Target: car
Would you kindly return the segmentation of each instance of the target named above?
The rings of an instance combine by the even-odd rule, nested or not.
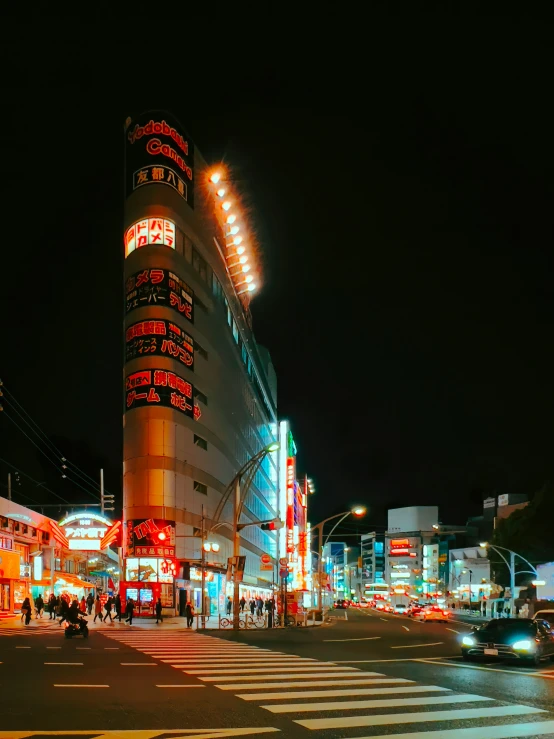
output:
[[[375,607],[377,609],[375,610],[384,611],[385,609],[385,603],[381,602],[378,602]]]
[[[537,612],[533,617],[533,621],[545,621],[549,624],[551,628],[554,628],[554,609],[542,609]]]
[[[340,599],[335,602],[334,607],[337,609],[348,609],[349,605],[349,601],[348,601],[344,599]]]
[[[408,611],[408,615],[415,618],[422,611],[424,607],[420,605],[412,605]]]
[[[545,626],[543,621],[535,621],[531,619],[522,619],[507,618],[503,619],[494,619],[479,627],[475,627],[471,633],[464,635],[462,639],[461,649],[463,660],[472,661],[482,657],[488,660],[516,660],[523,663],[538,665],[543,659],[554,658],[554,633]]]
[[[419,620],[424,621],[428,621],[432,620],[444,622],[448,622],[450,614],[437,606],[426,606],[416,613],[414,617]]]
[[[396,614],[401,615],[405,615],[407,612],[407,606],[404,604],[395,604],[393,608],[393,612]]]

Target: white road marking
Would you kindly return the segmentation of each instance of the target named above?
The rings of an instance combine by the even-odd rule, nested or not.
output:
[[[381,708],[396,708],[406,706],[421,706],[447,704],[469,703],[481,701],[494,701],[492,698],[469,694],[453,695],[441,697],[434,696],[428,697],[402,698],[368,700],[350,701],[340,701],[317,703],[299,703],[272,705],[259,706],[273,713],[284,713],[318,711],[334,711]]]
[[[408,648],[427,647],[432,646],[441,645],[444,643],[442,642],[437,642],[435,643],[417,644],[392,646],[389,648],[393,649]]]
[[[385,622],[389,621],[387,620],[389,619],[381,618],[379,619]]]
[[[242,676],[238,675],[203,677],[198,678],[204,682],[244,681],[262,681],[270,679],[295,679],[295,680],[302,679],[310,680],[313,678],[325,678],[352,677],[352,672],[346,672],[331,673],[327,672],[314,672],[302,674],[291,674],[287,671],[290,674],[276,675],[271,676],[266,673],[262,675],[253,675],[251,674]]]
[[[402,625],[402,628],[406,630],[406,631],[410,631],[410,629],[406,626]]]
[[[247,670],[252,665],[252,661],[241,662],[237,663],[230,662],[216,663],[206,663],[202,661],[193,662],[167,661],[163,661],[169,663],[172,667],[185,670],[200,669],[204,672],[208,668],[237,668],[239,672]],[[268,668],[264,672],[271,672],[273,667],[281,667],[294,668],[299,664],[302,666],[307,663],[301,663],[295,660],[285,660],[287,661],[267,662]],[[326,665],[333,665],[336,663],[322,663]]]
[[[50,650],[57,649],[61,649],[61,647],[59,646],[54,647],[48,646],[47,645],[46,649],[52,649]]]
[[[355,638],[337,639],[332,639],[322,640],[325,642],[344,642],[359,641],[372,640],[379,639],[382,637],[376,636],[374,637]]]
[[[31,649],[31,647],[29,646],[17,646],[14,648],[19,649]]]
[[[454,629],[453,629],[446,627],[446,631],[447,630],[454,633],[458,634],[462,633],[461,632]]]
[[[44,665],[62,665],[67,666],[72,665],[79,666],[83,666],[84,663],[80,662],[44,662]]]
[[[267,689],[307,687],[335,687],[338,683],[328,680],[313,680],[309,683],[292,680],[288,682],[275,682],[265,683],[263,687]],[[370,685],[393,684],[408,684],[414,681],[400,678],[368,679],[348,679],[340,681],[340,685]],[[239,683],[222,685],[214,686],[222,690],[244,690],[259,689],[260,685],[256,683],[247,683],[243,684]],[[364,673],[370,675],[376,675],[380,673]]]
[[[391,725],[407,723],[455,720],[481,719],[530,714],[546,713],[544,710],[521,705],[468,709],[416,712],[400,714],[379,714],[366,716],[297,720],[295,722],[311,730]],[[481,737],[487,737],[487,727],[481,727]]]
[[[105,650],[112,651],[116,650],[117,651],[120,649],[118,648],[110,648],[104,647]]]
[[[326,690],[309,690],[284,692],[268,693],[246,694],[237,696],[247,701],[256,700],[279,700],[297,698],[318,698],[373,695],[380,695],[429,692],[447,692],[451,689],[435,686],[406,686],[404,687],[369,688]]]
[[[77,647],[76,650],[91,650],[91,648],[90,647],[86,648],[81,648]]]
[[[494,668],[468,664],[464,663],[458,663],[441,661],[439,666],[446,666],[473,670],[490,671],[507,673],[516,675],[519,677],[524,676],[548,678],[553,676],[539,672],[522,672],[515,670],[511,670],[499,668]],[[422,663],[427,663],[435,665],[437,664],[437,660],[445,660],[446,658],[422,658],[411,660]]]
[[[110,686],[106,684],[54,684],[54,687],[59,688],[109,688]]]
[[[512,724],[492,725],[484,727],[443,730],[439,732],[414,732],[398,734],[374,735],[370,739],[392,739],[429,739],[434,734],[440,739],[483,739],[486,735],[486,739],[510,739],[529,736],[536,737],[554,734],[554,720],[545,722],[527,722],[523,724]],[[367,739],[362,736],[357,739]]]
[[[222,657],[217,659],[213,658],[198,658],[198,662],[204,664],[217,665],[224,662],[228,663],[232,666],[236,664],[252,664],[252,658],[237,658],[233,657],[227,658]],[[277,664],[283,662],[289,663],[290,662],[313,663],[318,662],[316,659],[299,657],[292,655],[289,657],[284,657],[268,658],[264,660],[266,664]],[[175,656],[170,659],[160,658],[163,663],[181,662],[190,661],[195,658]],[[326,662],[323,664],[334,664],[331,662]],[[153,658],[153,655],[148,655]]]
[[[274,667],[255,668],[249,671],[250,674],[263,673],[270,676],[274,673],[287,672],[291,673],[296,672],[304,672],[313,671],[314,669],[323,670],[330,672],[334,671],[351,670],[357,670],[357,668],[346,668],[330,666],[322,667],[320,662],[318,665],[295,667],[290,666],[273,668]],[[189,669],[183,671],[188,674],[206,674],[204,675],[230,674],[244,672],[244,666],[234,668],[216,669]]]
[[[175,685],[156,685],[156,687],[161,688],[203,688],[207,687],[205,685],[193,684],[179,684]]]
[[[125,666],[157,666],[157,663],[120,663],[120,665]]]

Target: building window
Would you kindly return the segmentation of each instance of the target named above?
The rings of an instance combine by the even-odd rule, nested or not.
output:
[[[195,434],[194,435],[194,444],[200,447],[205,450],[209,449],[208,448],[208,444],[207,441],[203,438]]]
[[[246,366],[247,364],[248,359],[248,355],[246,349],[246,348],[243,342],[241,342],[241,356],[243,361]]]
[[[206,283],[207,280],[207,264],[205,260],[200,255],[194,246],[192,248],[192,264],[193,268],[200,276]]]
[[[208,489],[206,485],[200,482],[196,481],[194,481],[194,490],[204,495],[207,495]]]
[[[69,574],[73,574],[74,572],[74,564],[73,560],[66,560],[64,564],[64,571]]]
[[[196,399],[201,401],[204,405],[208,405],[208,399],[206,395],[202,392],[196,388],[194,390]]]
[[[232,326],[232,331],[233,337],[236,343],[238,343],[239,339],[239,334],[237,325],[235,321],[233,319]]]
[[[226,307],[227,309],[227,321],[230,328],[232,325],[233,320],[231,311],[229,306],[228,303]]]
[[[195,352],[196,352],[206,360],[208,359],[208,352],[195,340],[194,344]]]

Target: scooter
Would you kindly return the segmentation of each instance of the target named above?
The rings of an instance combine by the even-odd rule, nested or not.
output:
[[[78,621],[74,623],[66,621],[64,622],[65,630],[65,638],[70,638],[81,635],[85,638],[88,638],[89,630],[87,624],[87,620],[82,617],[78,617]]]

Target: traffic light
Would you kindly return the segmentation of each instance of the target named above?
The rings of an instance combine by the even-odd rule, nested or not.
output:
[[[268,530],[273,531],[281,529],[283,527],[283,523],[280,519],[276,519],[269,522],[265,522],[260,525],[261,530]]]

